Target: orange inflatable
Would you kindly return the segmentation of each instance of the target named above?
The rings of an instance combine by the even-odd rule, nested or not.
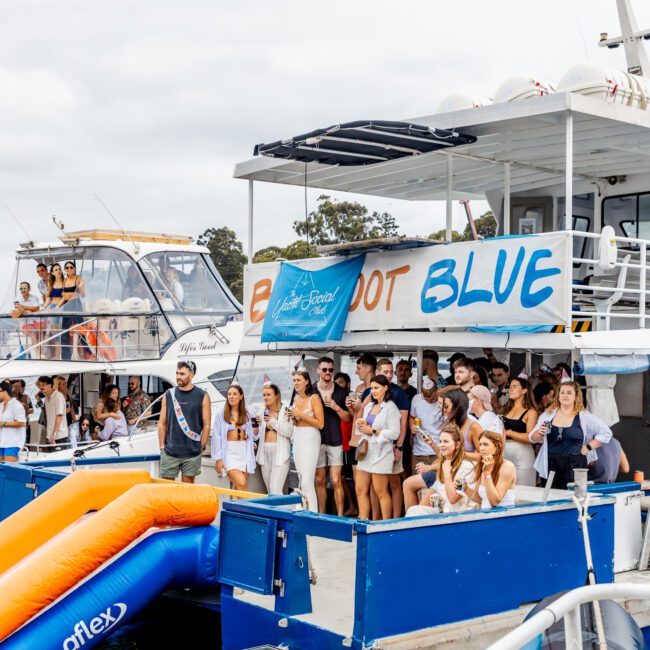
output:
[[[0,576],[0,641],[6,637],[104,563],[154,526],[197,526],[211,524],[218,513],[218,493],[209,485],[183,485],[141,484],[133,487],[95,514],[68,528]]]
[[[113,346],[110,337],[103,331],[99,332],[99,338],[97,335],[97,326],[93,323],[86,323],[88,324],[76,326],[70,329],[84,337],[89,348],[94,354],[96,358],[109,361],[117,361],[117,351]]]
[[[122,470],[77,470],[44,492],[40,496],[0,523],[0,574],[8,569],[71,524],[90,511],[103,508],[134,485],[152,482],[151,476],[144,470],[134,469]]]

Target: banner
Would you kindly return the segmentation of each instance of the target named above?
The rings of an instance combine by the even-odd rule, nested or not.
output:
[[[352,297],[364,260],[363,254],[340,262],[319,270],[309,270],[283,262],[275,282],[264,319],[262,331],[262,342],[279,341],[314,341],[341,340]]]
[[[351,298],[345,331],[390,330],[446,328],[482,328],[503,331],[532,331],[555,325],[570,325],[570,295],[572,271],[572,252],[570,235],[565,232],[525,236],[514,236],[405,249],[367,253]],[[245,273],[245,332],[250,335],[258,335],[270,302],[280,267],[279,263],[247,265]],[[304,260],[297,263],[298,273],[339,267],[331,263],[338,259],[329,257]]]

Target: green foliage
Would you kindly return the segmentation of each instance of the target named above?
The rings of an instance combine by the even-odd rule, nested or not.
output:
[[[497,223],[492,211],[488,211],[475,220],[475,226],[479,237],[486,238],[495,237],[497,230]],[[452,229],[452,242],[467,241],[472,241],[473,237],[468,223],[467,224],[462,234]],[[446,232],[444,228],[431,234],[427,238],[444,241]]]
[[[297,240],[283,249],[277,246],[271,246],[260,250],[256,252],[253,258],[253,263],[258,263],[274,261],[279,258],[290,260],[302,259],[309,257],[318,257],[315,246],[310,245],[308,250],[307,244],[305,240]]]
[[[293,227],[297,235],[309,240],[310,244],[321,245],[358,241],[382,237],[398,236],[398,225],[394,217],[387,213],[381,213],[374,212],[369,215],[366,207],[359,203],[346,201],[333,201],[329,195],[320,195],[318,199],[318,206],[316,210],[311,212],[308,219],[295,221]]]
[[[241,302],[243,298],[243,268],[248,258],[243,254],[243,245],[237,238],[236,233],[227,227],[209,228],[199,237],[197,243],[208,248],[213,262],[224,280],[237,299]]]

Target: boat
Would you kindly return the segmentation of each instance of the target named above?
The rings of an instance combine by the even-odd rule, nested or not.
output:
[[[141,458],[136,463],[158,467],[159,445],[156,425],[162,394],[175,383],[176,364],[180,359],[192,357],[198,367],[194,382],[207,391],[215,408],[223,401],[223,392],[235,373],[242,327],[241,305],[227,287],[213,263],[206,247],[197,245],[184,235],[101,229],[62,232],[58,241],[23,243],[16,252],[16,264],[8,286],[4,305],[0,311],[0,376],[25,379],[30,386],[41,375],[65,377],[79,414],[90,413],[106,384],[117,383],[122,397],[128,393],[128,376],[140,376],[143,389],[151,396],[152,404],[128,436],[104,442],[89,441],[55,451],[44,441],[42,429],[33,415],[29,435],[20,459],[27,462],[72,460],[83,458],[110,460],[122,456]],[[42,311],[19,318],[11,317],[19,283],[28,281],[34,294],[38,288],[37,264],[61,264],[73,260],[86,290],[73,307],[60,312]],[[35,388],[31,399],[36,402]]]

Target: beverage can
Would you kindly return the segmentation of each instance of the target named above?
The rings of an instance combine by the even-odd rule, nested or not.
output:
[[[421,420],[419,417],[415,417],[417,418],[414,418],[414,423],[417,428],[421,428],[422,422],[421,424]]]
[[[270,415],[270,411],[269,409],[265,409],[264,412],[264,417],[269,417]]]
[[[633,478],[634,482],[636,482],[640,484],[643,484],[644,480],[644,472],[640,470],[635,470]]]

